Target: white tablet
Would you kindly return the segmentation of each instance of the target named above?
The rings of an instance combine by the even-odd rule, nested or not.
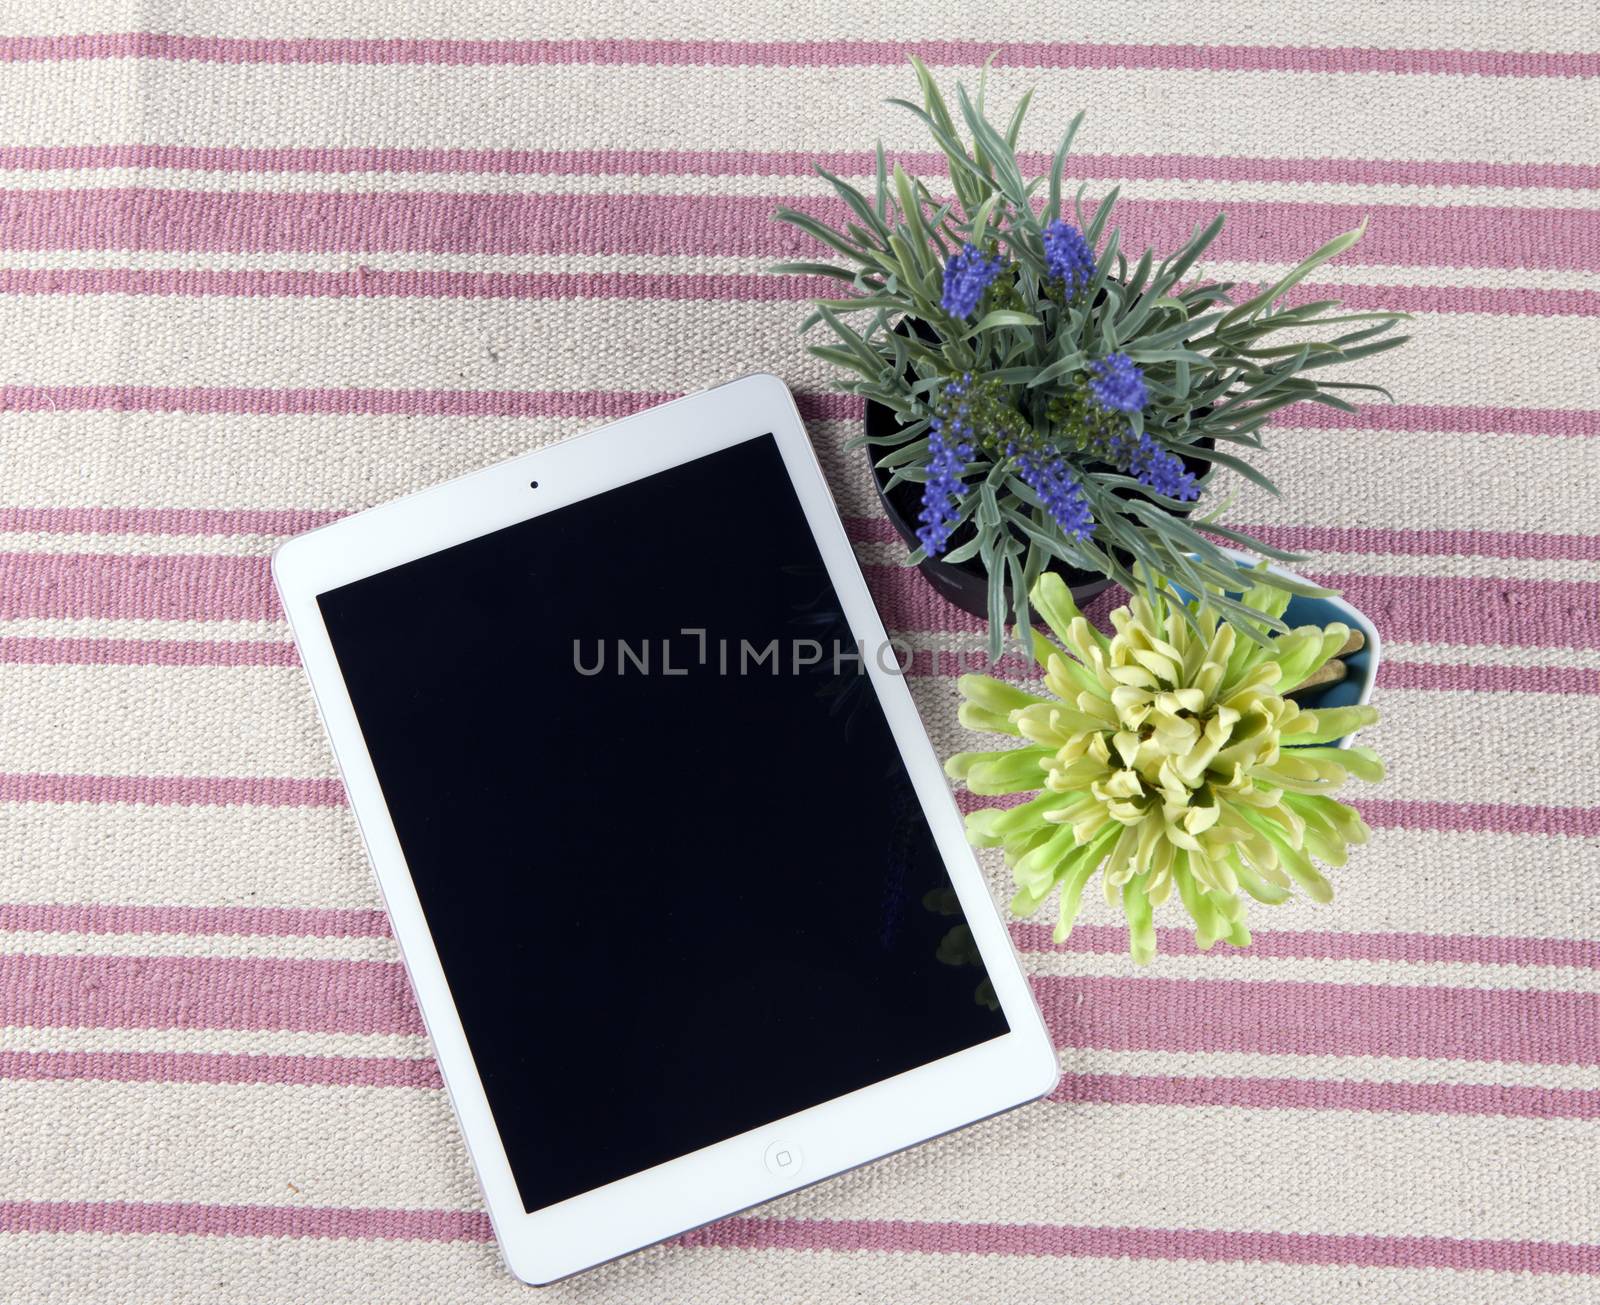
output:
[[[1056,1056],[860,571],[789,392],[775,376],[754,375],[332,524],[283,544],[273,559],[276,579],[504,1254],[518,1278],[546,1283],[1037,1097],[1057,1081]]]

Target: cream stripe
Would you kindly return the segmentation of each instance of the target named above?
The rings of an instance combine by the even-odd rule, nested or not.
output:
[[[1549,666],[1600,669],[1600,650],[1551,648],[1407,643],[1384,640],[1384,659],[1399,662],[1424,662],[1432,664],[1472,664],[1480,666]],[[986,636],[979,633],[912,631],[897,636],[915,650],[973,652],[986,648]]]
[[[0,552],[24,552],[110,554],[128,556],[199,555],[266,558],[286,538],[280,534],[211,535],[205,534],[78,533],[0,530]],[[1468,554],[1427,553],[1419,554],[1310,550],[1312,561],[1303,565],[1333,572],[1391,576],[1439,576],[1561,581],[1583,578],[1586,564],[1565,559],[1513,558]],[[905,559],[908,550],[897,540],[857,542],[855,552],[862,565],[897,566]]]
[[[287,623],[282,621],[182,621],[102,619],[89,618],[73,619],[28,618],[0,622],[0,637],[23,637],[65,639],[124,639],[252,642],[256,641],[287,642],[291,637]]]
[[[301,906],[372,909],[378,905],[377,893],[353,818],[345,808],[177,807],[82,804],[0,803],[0,880],[11,900],[30,903],[110,902],[146,905]]]
[[[668,274],[762,273],[776,261],[773,257],[659,254],[513,254],[362,251],[303,253],[179,253],[120,250],[5,250],[0,256],[0,267],[47,270],[73,269],[354,271],[360,267],[388,271],[448,271],[498,273],[603,273]],[[1553,269],[1456,268],[1419,265],[1360,265],[1345,261],[1331,264],[1323,274],[1324,282],[1346,284],[1553,290],[1593,290],[1594,273]],[[1202,272],[1214,280],[1258,283],[1284,274],[1291,265],[1283,263],[1208,260]],[[1224,207],[1232,192],[1219,190],[1219,206]]]
[[[1219,478],[1212,507],[1228,502],[1225,520],[1325,527],[1330,523],[1330,507],[1360,485],[1362,510],[1358,525],[1517,532],[1584,533],[1595,512],[1583,490],[1594,458],[1584,439],[1440,431],[1296,428],[1290,418],[1263,433],[1265,449],[1245,452],[1251,464],[1278,484],[1281,495],[1274,496],[1229,472]],[[882,507],[867,473],[867,452],[844,446],[862,433],[860,423],[841,421],[810,421],[808,428],[844,516],[882,516]],[[1445,464],[1456,470],[1450,481],[1441,482],[1437,471]],[[1381,399],[1371,409],[1375,423],[1382,423]]]
[[[1437,1060],[1367,1056],[1315,1056],[1214,1052],[1123,1052],[1070,1047],[1062,1052],[1064,1071],[1077,1074],[1108,1074],[1161,1077],[1282,1078],[1434,1085],[1489,1085],[1600,1092],[1600,1066]],[[15,1052],[125,1052],[433,1059],[432,1046],[425,1037],[395,1034],[350,1034],[262,1030],[49,1028],[0,1026],[0,1049]]]
[[[483,194],[755,196],[818,197],[834,194],[828,183],[810,172],[779,176],[648,172],[627,174],[448,172],[309,172],[202,170],[150,167],[109,167],[58,170],[0,169],[0,190],[136,188],[174,189],[206,193]],[[1089,182],[1085,198],[1092,199],[1120,183],[1122,197],[1133,199],[1303,203],[1574,208],[1600,208],[1600,190],[1545,187],[1521,187],[1153,178],[1122,181],[1096,179]],[[845,179],[869,195],[875,183],[870,174],[848,174]],[[942,176],[942,169],[930,172],[931,183]]]
[[[94,384],[436,389],[600,389],[675,392],[716,384],[748,371],[773,370],[806,389],[823,390],[832,373],[798,338],[799,306],[788,302],[720,302],[709,316],[705,304],[657,300],[646,314],[628,300],[572,300],[555,313],[540,301],[123,296],[18,296],[9,303],[12,341],[4,379],[37,386]],[[1564,407],[1600,407],[1600,372],[1569,368],[1568,358],[1600,349],[1600,318],[1517,318],[1509,341],[1507,319],[1475,314],[1417,315],[1410,345],[1363,361],[1353,379],[1384,386],[1402,403],[1545,407],[1558,394]],[[724,343],[689,361],[646,345],[675,335],[695,338],[712,329]],[[1462,368],[1460,360],[1493,353],[1501,363],[1490,369]],[[149,339],[151,349],[119,353],[120,340]],[[578,345],[594,339],[610,342],[603,350]]]
[[[0,955],[119,956],[162,956],[228,958],[264,957],[297,960],[317,960],[399,962],[399,951],[390,937],[313,937],[209,934],[199,935],[142,933],[134,934],[66,933],[23,931],[0,931]]]
[[[0,664],[0,700],[35,703],[37,709],[10,722],[0,741],[0,772],[47,773],[327,777],[336,771],[299,667]],[[1440,739],[1511,739],[1549,705],[1546,695],[1486,691],[1464,696],[1392,688],[1384,693],[1384,721],[1362,737],[1384,755],[1390,771],[1381,793],[1385,798],[1466,802],[1483,800],[1487,793],[1500,802],[1584,806],[1600,802],[1600,770],[1586,764],[1584,748],[1600,731],[1600,698],[1577,697],[1563,704],[1564,731],[1546,745],[1544,765],[1531,766],[1518,748],[1465,749],[1440,756]],[[942,756],[973,745],[972,736],[954,723],[955,685],[942,679],[913,681],[931,737]]]
[[[490,0],[416,0],[402,8],[374,10],[359,0],[331,0],[254,8],[225,5],[161,5],[159,30],[196,35],[298,38],[308,35],[384,38],[566,39],[619,36],[619,25],[612,11],[577,8],[509,8]],[[1397,8],[1380,0],[1354,0],[1333,10],[1309,0],[1288,0],[1252,15],[1249,27],[1231,34],[1236,43],[1464,48],[1493,50],[1586,51],[1593,47],[1568,4],[1512,9],[1482,0],[1455,0],[1445,8]],[[716,40],[825,39],[848,33],[855,39],[903,40],[908,32],[944,33],[954,22],[963,38],[1013,41],[1038,13],[1027,0],[992,0],[976,11],[956,0],[890,0],[864,11],[845,0],[817,0],[800,10],[780,0],[756,0],[729,12],[683,6],[646,6],[629,13],[625,33],[635,39],[695,38]],[[1178,0],[1148,0],[1119,16],[1088,9],[1074,14],[1071,31],[1058,39],[1124,43],[1215,43],[1218,38],[1216,13]],[[3,29],[21,34],[125,30],[131,18],[128,0],[6,0]]]
[[[376,908],[377,896],[353,820],[345,809],[172,807],[19,803],[0,805],[0,878],[11,900],[28,903],[100,901],[146,905]],[[1593,875],[1594,848],[1583,839],[1492,833],[1465,834],[1394,828],[1354,852],[1349,867],[1333,873],[1336,899],[1325,906],[1299,901],[1276,908],[1253,906],[1252,921],[1262,928],[1590,938],[1600,909],[1600,877]],[[1003,905],[1012,895],[1010,875],[996,852],[981,855],[996,901]],[[1120,924],[1120,916],[1093,891],[1084,896],[1084,923]],[[1159,922],[1182,929],[1186,922],[1181,906],[1170,905]]]
[[[1265,450],[1250,453],[1250,463],[1280,486],[1281,498],[1230,475],[1226,482],[1233,501],[1227,516],[1235,521],[1324,526],[1334,520],[1367,526],[1404,526],[1421,522],[1429,528],[1586,533],[1595,519],[1592,501],[1585,505],[1584,485],[1562,481],[1581,467],[1593,465],[1594,455],[1583,440],[1443,432],[1278,429],[1265,432]],[[1360,485],[1360,517],[1353,519],[1337,508]],[[1456,474],[1442,483],[1438,474],[1441,464],[1451,464]],[[1571,579],[1583,574],[1575,566]]]
[[[1060,1111],[1038,1107],[1001,1117],[767,1206],[770,1214],[804,1217],[1149,1225],[1153,1210],[1171,1211],[1162,1226],[1400,1235],[1519,1237],[1533,1227],[1550,1240],[1585,1241],[1600,1211],[1588,1168],[1570,1163],[1593,1129],[1583,1121],[1456,1116],[1445,1129],[1429,1117],[1337,1112],[1088,1105],[1063,1129]],[[0,1112],[57,1120],[0,1173],[0,1198],[167,1200],[291,1204],[476,1208],[477,1194],[442,1093],[362,1093],[318,1087],[13,1081],[0,1084]],[[976,1183],[959,1177],[981,1156],[984,1173],[1013,1180]],[[1229,1163],[1219,1165],[1212,1147],[1195,1145],[1203,1137],[1226,1138]],[[76,1162],[91,1138],[96,1159],[92,1174]],[[1505,1155],[1517,1156],[1516,1175],[1538,1174],[1537,1185],[1507,1174]],[[1181,1209],[1162,1193],[1186,1196]]]
[[[1569,581],[1584,578],[1587,564],[1560,559],[1503,558],[1477,555],[1362,553],[1310,550],[1311,560],[1298,566],[1337,573],[1405,577],[1420,576]],[[909,551],[899,540],[862,542],[855,545],[856,556],[865,565],[897,566],[905,560]],[[184,551],[177,549],[140,548],[138,537],[129,537],[129,552]],[[0,546],[4,546],[5,535],[0,534]],[[125,551],[120,548],[109,548],[104,551]]]
[[[1542,764],[1532,765],[1516,746],[1499,746],[1487,741],[1516,739],[1529,721],[1550,712],[1549,695],[1482,691],[1469,694],[1441,694],[1433,691],[1390,688],[1380,694],[1381,722],[1361,733],[1360,742],[1379,751],[1389,771],[1379,788],[1351,782],[1340,796],[1456,802],[1493,801],[1580,807],[1600,802],[1600,774],[1585,761],[1592,740],[1600,735],[1600,697],[1578,697],[1561,705],[1562,733],[1545,741]],[[951,679],[911,678],[910,683],[922,709],[924,723],[941,757],[960,750],[1010,744],[999,736],[974,734],[955,723],[957,692]],[[1382,843],[1395,831],[1385,830],[1376,842]],[[1484,746],[1472,747],[1467,740],[1485,740]],[[1464,741],[1453,749],[1445,740]],[[86,683],[80,693],[93,693]]]
[[[251,507],[353,510],[387,500],[602,425],[600,419],[574,418],[343,416],[236,416],[224,414],[69,412],[46,414],[0,413],[0,440],[17,452],[0,461],[0,504],[51,507],[86,501],[81,469],[86,450],[94,450],[96,470],[92,501],[105,506]],[[1252,456],[1256,466],[1285,486],[1277,499],[1232,476],[1230,520],[1325,525],[1329,498],[1357,481],[1363,486],[1363,526],[1402,526],[1422,520],[1435,529],[1579,532],[1593,513],[1586,489],[1593,456],[1584,440],[1489,434],[1282,428],[1267,431],[1267,449]],[[842,448],[861,428],[847,421],[812,421],[808,425],[844,515],[879,516],[882,510],[865,472],[866,454]],[[1446,461],[1471,476],[1472,493],[1436,488],[1437,468]]]
[[[829,1189],[797,1194],[774,1204],[774,1211],[840,1218],[908,1218],[1091,1224],[1151,1224],[1203,1228],[1270,1228],[1294,1232],[1508,1237],[1534,1226],[1553,1239],[1581,1241],[1591,1236],[1598,1212],[1590,1174],[1564,1157],[1565,1147],[1582,1146],[1592,1127],[1581,1121],[1455,1118],[1445,1127],[1426,1117],[1362,1113],[1090,1105],[1075,1112],[1074,1127],[1063,1127],[1055,1113],[1038,1107],[988,1122],[868,1171],[843,1177]],[[957,1176],[977,1162],[991,1181],[967,1181]],[[1517,1156],[1515,1172],[1508,1173],[1504,1156]]]
[[[132,638],[136,640],[217,640],[229,643],[253,643],[258,640],[285,644],[290,638],[290,628],[286,621],[121,621],[91,617],[58,621],[45,617],[28,617],[19,621],[0,621],[0,638]]]
[[[479,1205],[478,1191],[444,1093],[384,1092],[263,1084],[167,1084],[136,1082],[0,1080],[0,1118],[53,1118],[56,1126],[37,1135],[31,1147],[12,1150],[0,1175],[0,1200],[100,1199],[112,1192],[121,1200],[471,1209]],[[92,1147],[94,1163],[82,1163],[86,1148]]]
[[[1588,669],[1600,669],[1600,650],[1568,649],[1498,646],[1491,648],[1440,643],[1390,643],[1386,642],[1386,656],[1392,659],[1440,664],[1476,663],[1481,665],[1534,666],[1547,665]]]
[[[1318,277],[1322,282],[1364,285],[1434,286],[1441,287],[1478,286],[1503,289],[1520,288],[1547,290],[1594,290],[1594,273],[1530,268],[1499,269],[1414,265],[1362,265],[1342,260],[1326,265]],[[1289,270],[1287,264],[1233,260],[1207,260],[1197,274],[1214,280],[1262,283]],[[1219,207],[1226,208],[1227,196]]]
[[[860,147],[880,136],[888,149],[928,148],[929,137],[915,117],[882,104],[885,98],[915,96],[917,83],[904,65],[768,68],[751,77],[725,67],[604,65],[480,66],[225,64],[148,60],[137,64],[137,112],[142,139],[177,145],[334,145],[399,142],[415,147],[591,148],[596,142],[625,141],[632,148],[796,150]],[[1042,86],[1020,146],[1048,150],[1078,107],[1093,106],[1079,148],[1095,152],[1212,154],[1222,141],[1234,155],[1303,157],[1472,158],[1575,163],[1600,161],[1600,141],[1591,138],[1592,98],[1582,78],[1231,72],[1112,68],[1074,69],[1069,73],[1000,67],[989,78],[991,101],[1006,111],[1029,85]],[[56,145],[125,139],[133,66],[90,62],[12,64],[0,86],[0,144]],[[1183,104],[1183,113],[1150,112],[1150,105]],[[1469,143],[1462,144],[1461,122],[1473,122]],[[641,112],[641,103],[672,108]]]
[[[603,425],[593,418],[343,416],[335,415],[242,417],[226,414],[74,412],[22,414],[0,412],[0,445],[16,452],[0,460],[0,503],[18,506],[51,506],[83,503],[89,494],[80,472],[87,449],[94,449],[93,503],[100,507],[285,507],[349,510],[369,506]]]
[[[191,534],[175,535],[128,533],[87,534],[25,531],[11,532],[0,530],[0,552],[33,552],[111,554],[130,556],[157,556],[174,554],[266,557],[285,539],[284,535],[217,535]]]
[[[1262,929],[1591,938],[1600,904],[1600,887],[1591,871],[1595,855],[1591,843],[1581,839],[1500,834],[1470,834],[1392,828],[1381,830],[1370,844],[1353,850],[1348,866],[1328,873],[1336,891],[1332,903],[1314,904],[1301,898],[1277,907],[1250,903],[1250,922]],[[1119,908],[1108,905],[1097,885],[1083,895],[1082,922],[1125,927]],[[997,851],[979,854],[997,904],[1008,902],[1014,891],[1011,875]],[[1170,902],[1158,917],[1157,924],[1183,929],[1191,925],[1180,903]],[[1051,925],[1054,897],[1037,918]]]
[[[719,1305],[781,1305],[832,1299],[843,1281],[862,1300],[954,1305],[1001,1299],[1030,1302],[1115,1300],[1126,1305],[1239,1305],[1240,1301],[1269,1300],[1275,1305],[1323,1305],[1357,1299],[1381,1300],[1386,1305],[1504,1305],[1507,1300],[1538,1301],[1538,1305],[1593,1305],[1593,1278],[1477,1271],[1466,1273],[1241,1262],[862,1252],[692,1250],[670,1248],[642,1253],[541,1290],[539,1300],[559,1305],[637,1305],[643,1300]],[[529,1290],[509,1276],[493,1244],[114,1236],[5,1235],[0,1260],[0,1292],[41,1305],[212,1305],[222,1299],[210,1284],[248,1283],[255,1300],[301,1300],[309,1282],[320,1305],[431,1305],[457,1297],[467,1283],[475,1305],[526,1305]]]
[[[61,773],[325,777],[335,773],[304,677],[298,667],[43,666],[0,664],[0,699],[35,703],[35,709],[9,724],[0,745],[0,771]]]

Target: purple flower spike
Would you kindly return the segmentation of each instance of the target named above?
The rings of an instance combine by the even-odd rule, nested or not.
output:
[[[1080,482],[1064,460],[1052,449],[1040,456],[1024,452],[1017,455],[1013,448],[1018,474],[1040,497],[1049,513],[1067,538],[1086,539],[1092,534],[1094,522]]]
[[[1147,434],[1142,434],[1135,439],[1131,432],[1124,432],[1110,439],[1106,447],[1107,459],[1154,492],[1175,500],[1189,502],[1199,498],[1199,488],[1197,478],[1186,470],[1181,458],[1162,447]]]
[[[969,243],[948,259],[944,270],[942,307],[953,316],[964,319],[974,311],[983,293],[1005,266],[1005,260],[998,254],[988,255]]]
[[[1042,233],[1048,276],[1064,281],[1069,297],[1088,284],[1094,277],[1096,262],[1092,249],[1078,228],[1058,219],[1047,225]]]
[[[964,489],[962,476],[973,455],[971,440],[973,431],[966,403],[961,402],[972,382],[969,373],[944,385],[941,409],[947,414],[931,420],[922,509],[917,536],[930,558],[946,552],[950,535],[959,515],[960,502]]]
[[[1142,411],[1149,401],[1141,370],[1124,353],[1115,352],[1091,364],[1091,371],[1094,377],[1089,386],[1093,398],[1100,407],[1109,412],[1135,413]]]

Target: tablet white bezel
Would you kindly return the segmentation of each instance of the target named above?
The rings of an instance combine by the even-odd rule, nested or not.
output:
[[[628,417],[601,429],[355,515],[284,543],[273,555],[273,574],[308,675],[501,1246],[511,1271],[528,1283],[549,1282],[1038,1097],[1052,1088],[1059,1074],[1055,1050],[971,849],[939,763],[902,676],[872,656],[863,658],[1011,1029],[1009,1034],[538,1211],[525,1212],[318,606],[319,593],[762,435],[773,434],[855,638],[869,649],[885,647],[887,638],[793,400],[777,377],[758,373]],[[776,1142],[801,1158],[789,1173],[769,1173],[764,1154]],[[617,1048],[616,1074],[628,1073],[626,1048]]]

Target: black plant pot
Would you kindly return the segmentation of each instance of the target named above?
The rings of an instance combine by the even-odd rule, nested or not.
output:
[[[917,567],[936,592],[963,611],[981,618],[987,618],[989,579],[980,559],[975,557],[955,564],[939,558],[925,558]],[[921,486],[905,480],[886,490],[890,472],[874,465],[884,452],[869,443],[865,451],[877,496],[892,526],[910,551],[921,547],[916,533],[921,509]],[[1111,580],[1100,573],[1076,569],[1052,558],[1046,569],[1061,576],[1079,607],[1110,586]],[[870,440],[892,435],[898,426],[894,411],[869,399],[865,407],[865,429]],[[962,526],[951,539],[952,549],[969,539],[973,528],[969,523]],[[1015,610],[1009,577],[1005,580],[1007,616]]]
[[[977,557],[953,564],[937,557],[925,559],[917,566],[936,592],[962,610],[980,618],[988,617],[988,575]],[[886,490],[890,472],[875,465],[882,454],[869,443],[865,450],[876,493],[893,527],[911,551],[921,546],[916,533],[922,505],[921,486],[905,480]],[[1113,583],[1102,573],[1078,569],[1052,558],[1045,569],[1060,576],[1068,586],[1074,600],[1080,607]],[[898,427],[894,411],[869,399],[866,405],[864,425],[869,440],[891,436]],[[1209,461],[1180,453],[1185,469],[1198,478],[1210,469]],[[965,522],[951,537],[951,550],[970,540],[973,527]],[[1005,577],[1006,611],[1009,617],[1014,609],[1010,580]],[[1132,559],[1118,550],[1116,557],[1126,566],[1132,566]],[[1214,441],[1207,436],[1196,443],[1212,448]],[[1117,490],[1118,496],[1126,496],[1127,491]]]
[[[874,465],[882,455],[870,441],[891,437],[900,426],[892,409],[868,399],[865,409],[866,456],[877,496],[893,527],[912,552],[921,546],[916,532],[922,506],[920,485],[905,480],[886,490],[891,473]],[[963,611],[984,619],[988,613],[988,577],[980,559],[976,557],[954,564],[938,558],[926,558],[917,566],[936,592]],[[1100,572],[1082,570],[1051,558],[1045,570],[1060,576],[1070,589],[1074,602],[1080,606],[1112,585],[1112,581]],[[912,329],[924,340],[936,344],[939,337],[928,324],[902,316],[892,329],[903,334]],[[1187,471],[1198,478],[1211,469],[1210,462],[1185,454],[1179,454]],[[966,522],[950,536],[951,551],[972,539],[974,527]],[[1005,611],[1009,617],[1016,610],[1009,576],[1004,577]],[[1132,567],[1132,558],[1118,549],[1113,554],[1125,567]],[[1214,447],[1214,440],[1206,436],[1196,443],[1205,448]],[[1119,497],[1128,497],[1129,490],[1113,491]],[[1209,407],[1198,410],[1200,416],[1211,411]],[[1094,464],[1090,469],[1110,469]],[[915,379],[908,367],[908,379]]]

